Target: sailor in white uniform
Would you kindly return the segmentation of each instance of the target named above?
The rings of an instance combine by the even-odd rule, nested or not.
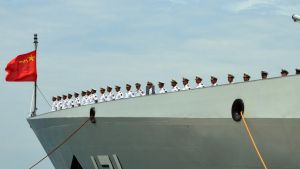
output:
[[[100,102],[105,102],[106,100],[105,89],[104,88],[100,88],[99,102],[102,103]]]
[[[62,110],[67,109],[67,104],[68,100],[66,95],[63,95],[62,106]]]
[[[91,94],[92,102],[94,103],[98,103],[98,97],[95,89],[91,89]]]
[[[87,91],[87,95],[86,93],[87,101],[87,105],[92,104],[93,104],[93,99],[91,95],[91,93],[88,89]]]
[[[125,98],[131,98],[135,97],[135,95],[131,90],[131,85],[130,84],[126,84],[126,89]]]
[[[72,94],[68,94],[67,105],[68,110],[69,108],[73,108],[74,106],[74,100],[72,98]]]
[[[141,96],[145,96],[145,94],[143,90],[141,88],[141,84],[140,83],[136,83],[135,85],[136,87],[135,96],[137,97]]]
[[[123,99],[124,97],[123,93],[120,91],[121,87],[119,86],[115,86],[115,90],[116,92],[115,96],[115,100]]]
[[[112,88],[109,86],[107,86],[107,92],[106,97],[106,101],[110,101],[115,100],[115,96],[113,92],[112,93]]]
[[[160,94],[165,93],[167,93],[167,91],[164,87],[164,83],[162,82],[158,82],[159,92]]]
[[[53,96],[52,98],[52,102],[51,111],[56,111],[57,110],[57,106],[56,108],[58,102],[56,97]]]
[[[79,107],[81,104],[80,97],[79,99],[79,95],[76,91],[74,94],[75,99],[73,103],[74,105],[74,107]]]
[[[189,79],[185,78],[183,78],[183,82],[182,80],[184,87],[183,86],[182,90],[190,90],[190,87],[188,83],[189,83]]]
[[[62,103],[61,96],[57,96],[57,99],[56,110],[61,110],[62,108]]]
[[[83,91],[81,93],[81,101],[80,105],[83,106],[88,104],[88,99],[86,95],[86,93],[87,92]]]
[[[171,91],[174,92],[180,91],[180,89],[181,88],[177,87],[177,81],[173,80],[172,79],[171,84],[172,88]]]
[[[152,82],[148,81],[147,83],[146,90],[146,95],[154,95],[155,93],[155,87]]]
[[[235,83],[233,81],[235,77],[231,74],[228,74],[228,83],[230,84]]]
[[[212,76],[211,77],[211,86],[213,87],[218,85],[217,82],[218,79],[216,77]]]
[[[202,78],[198,76],[196,76],[195,80],[196,84],[196,88],[204,88],[204,85],[202,83]]]

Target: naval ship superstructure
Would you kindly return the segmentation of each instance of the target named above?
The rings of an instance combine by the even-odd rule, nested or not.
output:
[[[269,168],[274,169],[300,169],[300,104],[299,100],[300,92],[300,76],[293,76],[273,78],[213,87],[133,98],[90,105],[43,114],[27,119],[30,125],[46,152],[49,153],[54,147],[58,145],[86,120],[90,117],[92,111],[95,115],[95,123],[89,122],[68,141],[49,157],[56,169],[198,169],[256,169],[263,168],[252,146],[244,126],[238,113],[243,112],[257,144]]]

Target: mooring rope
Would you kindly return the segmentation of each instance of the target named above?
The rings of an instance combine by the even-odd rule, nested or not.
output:
[[[62,146],[73,137],[76,133],[80,131],[81,128],[85,126],[90,119],[89,117],[83,124],[82,122],[82,125],[75,130],[65,139],[57,146],[54,148],[45,156],[40,160],[30,167],[29,169],[31,169],[38,165],[38,164],[51,155]]]
[[[243,122],[248,134],[252,144],[255,149],[256,152],[258,157],[259,157],[261,163],[264,169],[267,169],[267,167],[263,158],[258,148],[252,135],[247,123],[245,118],[243,114],[243,112],[240,112],[242,119]]]

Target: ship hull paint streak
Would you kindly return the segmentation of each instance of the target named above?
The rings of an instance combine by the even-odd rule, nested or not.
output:
[[[234,100],[239,98],[243,100],[245,105],[245,116],[258,146],[269,168],[276,169],[300,169],[300,137],[299,133],[300,125],[299,99],[300,91],[299,87],[300,81],[300,76],[292,76],[284,78],[279,78],[220,86],[211,88],[201,89],[129,99],[86,106],[78,108],[48,113],[27,119],[47,153],[60,143],[74,130],[80,126],[89,116],[90,107],[96,107],[96,124],[89,123],[83,128],[68,142],[53,154],[50,158],[56,169],[69,169],[74,155],[84,169],[95,169],[94,162],[101,169],[98,157],[108,156],[115,169],[120,169],[116,162],[120,163],[123,169],[212,169],[257,169],[262,167],[251,143],[242,122],[235,122],[231,117],[231,107]]]

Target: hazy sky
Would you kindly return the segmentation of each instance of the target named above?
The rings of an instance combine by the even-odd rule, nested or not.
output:
[[[149,80],[156,84],[160,81],[166,82],[166,87],[170,90],[170,80],[175,79],[180,82],[183,76],[190,79],[193,87],[196,74],[204,78],[204,84],[208,85],[210,74],[219,77],[219,83],[225,83],[228,73],[236,74],[236,81],[240,81],[244,72],[249,73],[254,79],[258,78],[261,70],[267,70],[271,76],[278,76],[282,67],[294,74],[295,67],[300,67],[299,59],[300,55],[300,24],[292,21],[291,17],[293,13],[300,13],[300,2],[295,0],[214,0],[122,0],[118,1],[110,0],[91,0],[87,1],[67,0],[36,1],[30,0],[1,0],[0,5],[0,63],[1,111],[2,117],[0,123],[0,160],[2,168],[8,169],[27,168],[46,154],[26,120],[29,111],[33,87],[32,83],[5,83],[5,66],[14,56],[33,50],[33,34],[37,32],[39,36],[38,59],[38,82],[40,87],[49,100],[54,95],[60,95],[64,93],[117,84],[123,86],[127,83],[140,82],[144,84]],[[38,114],[47,112],[49,108],[39,95],[38,104]],[[52,165],[48,159],[35,168],[41,169],[53,169]]]

